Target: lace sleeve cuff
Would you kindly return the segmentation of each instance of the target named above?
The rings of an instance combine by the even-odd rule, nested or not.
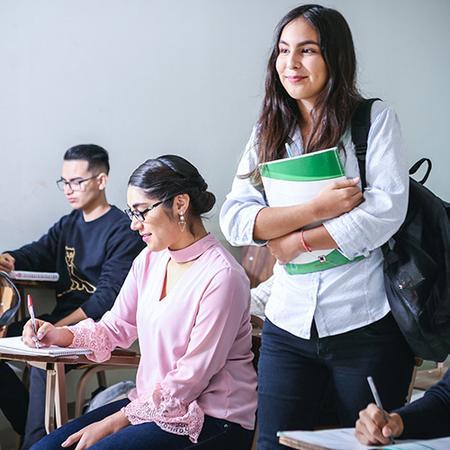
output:
[[[204,413],[195,400],[188,405],[183,404],[179,399],[172,397],[169,392],[158,384],[153,393],[152,398],[147,400],[139,399],[134,400],[121,410],[127,417],[131,424],[135,425],[147,422],[155,422],[162,430],[179,435],[188,435],[191,442],[196,443],[203,427],[204,417]]]
[[[85,356],[89,359],[98,362],[102,362],[107,360],[110,358],[113,347],[105,330],[102,326],[90,319],[86,319],[76,325],[67,328],[73,333],[74,337],[70,347],[88,348],[94,353]]]

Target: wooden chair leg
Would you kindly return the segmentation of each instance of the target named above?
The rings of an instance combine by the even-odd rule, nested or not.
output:
[[[103,381],[106,388],[105,366],[95,366],[95,365],[85,370],[85,371],[80,378],[77,384],[76,391],[75,416],[75,418],[80,416],[82,414],[82,410],[86,397],[86,387],[87,383],[91,377],[96,373],[100,384]],[[103,377],[99,374],[103,373]]]
[[[106,389],[107,385],[106,375],[106,371],[104,370],[97,372],[97,379],[99,387]]]
[[[66,396],[65,373],[65,365],[62,363],[55,363],[55,406],[56,426],[59,427],[65,424],[68,420],[68,413]]]
[[[51,433],[55,428],[55,388],[56,382],[55,380],[56,376],[56,372],[53,367],[48,367],[47,370],[46,391],[45,408],[45,427],[47,434]]]
[[[410,384],[409,385],[406,401],[408,403],[410,403],[414,387],[417,373],[418,367],[416,364],[413,369],[413,371]]]

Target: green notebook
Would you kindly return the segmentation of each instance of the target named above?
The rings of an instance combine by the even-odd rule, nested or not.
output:
[[[303,155],[260,164],[259,168],[269,206],[290,206],[307,202],[317,195],[325,186],[334,181],[346,179],[344,171],[336,147]],[[284,266],[287,272],[292,275],[310,273],[329,269],[361,259],[362,257],[350,260],[337,250],[329,249],[302,253],[296,258]]]

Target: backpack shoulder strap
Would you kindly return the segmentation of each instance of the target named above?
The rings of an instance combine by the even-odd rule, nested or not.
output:
[[[366,187],[366,157],[368,136],[371,124],[371,111],[372,105],[376,100],[380,100],[379,98],[363,99],[357,107],[352,117],[351,124],[351,134],[360,171],[361,184],[363,189]]]

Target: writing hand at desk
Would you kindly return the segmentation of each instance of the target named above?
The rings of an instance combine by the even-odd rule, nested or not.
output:
[[[0,255],[0,271],[3,271],[8,273],[13,270],[14,270],[15,266],[15,258],[10,255],[11,254],[5,253]]]
[[[51,345],[57,345],[61,347],[67,347],[73,342],[73,334],[67,327],[56,327],[50,323],[37,319],[35,320],[36,328],[36,334],[34,333],[31,318],[24,326],[22,336],[23,342],[30,347],[35,348],[36,339],[38,340],[40,345],[47,347]]]
[[[388,422],[384,420],[383,415],[379,408],[374,404],[369,404],[367,408],[359,412],[359,418],[356,423],[355,430],[355,434],[358,440],[364,445],[379,444],[390,444],[390,438],[399,436],[402,434],[404,427],[403,421],[400,415],[396,413],[387,414]]]

